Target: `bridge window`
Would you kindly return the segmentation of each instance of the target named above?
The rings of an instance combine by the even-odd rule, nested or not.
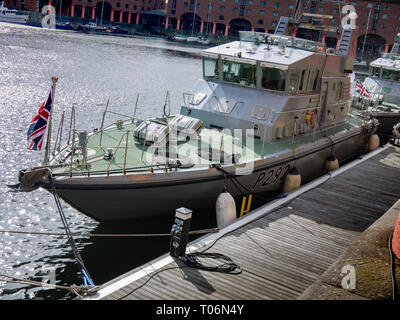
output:
[[[254,65],[224,60],[223,63],[223,80],[226,81],[235,83],[248,86],[255,87],[255,82],[256,66]]]
[[[299,87],[299,91],[307,91],[307,86],[309,74],[309,70],[303,70],[301,73],[301,77]]]
[[[286,77],[286,72],[275,68],[271,68],[263,67],[262,70],[262,88],[272,90],[281,91],[285,91]]]
[[[218,68],[218,60],[216,59],[208,58],[204,58],[203,61],[203,73],[205,78],[212,79],[218,79],[219,75]]]
[[[289,92],[291,93],[295,93],[297,92],[297,88],[299,77],[299,71],[297,70],[292,70],[290,71],[289,84]]]
[[[310,73],[309,86],[308,90],[315,91],[317,87],[319,71],[317,68],[316,70],[312,70]]]
[[[342,97],[342,81],[338,81],[336,88],[336,100],[340,100]]]
[[[380,75],[380,68],[376,67],[372,67],[370,70],[371,70],[370,73],[371,76],[375,77],[379,77]]]
[[[400,79],[400,71],[398,71],[387,69],[382,69],[382,79],[397,81],[399,81]]]
[[[392,78],[393,70],[387,69],[382,69],[382,79],[384,79],[391,80]]]

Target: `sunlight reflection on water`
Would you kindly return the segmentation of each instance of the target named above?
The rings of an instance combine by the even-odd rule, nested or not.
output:
[[[59,79],[55,92],[54,123],[56,128],[64,109],[68,120],[72,104],[76,104],[76,128],[89,131],[99,126],[106,101],[110,99],[110,108],[116,112],[132,115],[137,93],[141,93],[137,115],[143,118],[162,114],[166,90],[170,92],[172,113],[179,112],[183,92],[190,91],[201,74],[201,60],[177,54],[159,48],[144,47],[156,43],[158,47],[163,46],[163,39],[138,39],[56,32],[35,28],[28,28],[0,23],[0,116],[2,120],[0,124],[0,230],[17,230],[43,232],[64,232],[52,196],[41,189],[30,193],[19,193],[7,188],[4,184],[16,182],[19,169],[40,164],[44,153],[26,150],[26,133],[29,123],[40,105],[47,97],[51,83],[50,78],[56,75]],[[46,275],[45,266],[55,267],[57,271],[57,284],[81,284],[70,248],[64,237],[13,234],[0,233],[0,273],[40,281]],[[33,288],[25,285],[0,283],[0,299],[61,298],[66,292]],[[99,225],[95,221],[63,204],[72,232],[91,232]],[[77,238],[78,249],[104,250],[103,243],[87,238]],[[97,261],[84,261],[97,266]],[[109,115],[108,122],[117,119]],[[164,47],[170,48],[167,42]]]

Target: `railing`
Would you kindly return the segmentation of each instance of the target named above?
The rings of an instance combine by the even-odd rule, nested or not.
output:
[[[267,34],[260,32],[240,31],[239,34],[240,41],[249,42],[262,43],[262,42],[273,45],[283,45],[287,47],[302,49],[315,52],[326,52],[326,47],[324,43],[303,39],[297,38],[290,36],[279,35],[271,34]],[[329,53],[332,54],[336,53],[336,49],[329,49]]]
[[[128,147],[129,133],[131,131],[127,130],[121,137],[121,138],[113,154],[109,164],[106,170],[107,176],[109,176],[110,170],[109,172],[110,167],[114,160],[117,152],[120,147],[122,141],[125,136],[126,136],[126,145],[124,157],[124,162],[123,173],[126,174],[126,160]]]

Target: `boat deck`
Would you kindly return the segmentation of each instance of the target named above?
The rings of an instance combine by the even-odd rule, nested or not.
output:
[[[151,145],[144,146],[133,137],[133,133],[138,124],[126,120],[120,129],[114,124],[104,129],[102,135],[99,130],[96,134],[89,135],[87,141],[89,170],[83,163],[81,153],[75,153],[71,163],[70,147],[66,146],[51,160],[50,165],[61,165],[52,171],[57,175],[89,175],[109,173],[121,173],[124,169],[128,172],[159,171],[165,170],[165,163],[155,161],[154,156],[155,148]],[[348,122],[325,129],[323,133],[318,130],[313,134],[307,134],[300,137],[288,138],[282,141],[263,144],[260,138],[249,139],[236,136],[235,132],[221,131],[217,129],[203,128],[198,134],[198,138],[176,143],[176,148],[173,152],[190,158],[193,162],[193,169],[206,168],[213,162],[198,155],[198,149],[211,147],[217,150],[223,150],[228,154],[240,153],[240,161],[259,159],[263,153],[263,157],[274,156],[278,153],[295,149],[301,146],[323,138],[359,125],[360,121],[350,117]],[[114,158],[106,161],[103,157],[108,148],[113,148]],[[74,146],[78,147],[78,139],[75,139]]]
[[[187,300],[284,299],[296,299],[326,271],[358,236],[393,205],[400,197],[399,181],[400,175],[400,148],[392,146],[385,146],[328,174],[306,185],[291,193],[285,198],[279,199],[265,205],[244,216],[223,228],[217,233],[206,235],[189,244],[188,251],[202,251],[212,246],[207,252],[220,253],[229,257],[241,267],[243,273],[236,275],[192,269],[175,260],[167,254],[146,264],[103,285],[95,296],[85,298],[113,300],[127,299],[144,300],[156,299]]]

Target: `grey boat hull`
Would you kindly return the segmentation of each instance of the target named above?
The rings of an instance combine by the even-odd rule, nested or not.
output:
[[[282,187],[285,176],[291,167],[296,167],[301,174],[303,184],[325,173],[325,162],[332,151],[341,164],[360,155],[365,152],[368,142],[369,132],[363,132],[363,128],[358,128],[303,146],[295,151],[291,150],[262,159],[255,160],[252,174],[236,176],[236,180],[240,182],[246,189],[234,185],[230,179],[225,179],[225,175],[215,168],[208,168],[201,170],[187,171],[183,169],[167,173],[114,175],[99,177],[91,177],[55,178],[55,185],[58,195],[66,202],[76,209],[98,221],[110,221],[123,220],[164,215],[174,216],[175,209],[183,206],[193,210],[206,207],[213,207],[224,186],[233,196],[238,198],[245,194],[264,194],[279,193]],[[235,166],[227,167],[223,168],[233,173]],[[42,183],[42,187],[49,189],[48,183]]]
[[[378,113],[374,113],[373,116],[379,121],[379,125],[377,130],[377,134],[378,134],[382,142],[383,143],[387,143],[393,135],[393,128],[396,124],[400,123],[400,113],[398,112],[380,112]]]

